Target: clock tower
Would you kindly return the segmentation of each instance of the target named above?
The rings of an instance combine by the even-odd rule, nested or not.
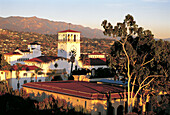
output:
[[[58,57],[62,57],[70,59],[71,56],[74,51],[75,56],[75,60],[77,60],[78,61],[80,57],[80,32],[78,31],[70,30],[66,30],[64,31],[59,31],[58,34]]]

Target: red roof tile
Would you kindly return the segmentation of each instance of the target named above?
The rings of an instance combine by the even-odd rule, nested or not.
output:
[[[107,65],[106,62],[106,58],[90,58],[86,59],[87,60],[83,63],[86,65],[98,66],[99,65]]]
[[[18,52],[11,52],[9,53],[5,53],[5,55],[23,55]]]
[[[58,33],[71,32],[81,33],[78,31],[72,30],[68,29],[70,30],[59,31]]]
[[[68,60],[66,58],[53,56],[40,56],[35,58],[34,58],[24,61],[27,62],[31,62],[44,63],[49,62],[53,60],[59,59],[63,59]]]
[[[98,52],[94,52],[94,53],[87,54],[90,55],[106,55]]]
[[[88,82],[70,81],[62,81],[58,82],[54,81],[56,82],[37,82],[27,83],[22,86],[25,87],[36,89],[48,91],[56,93],[58,93],[66,95],[71,95],[77,97],[92,99],[102,99],[106,100],[107,99],[106,94],[110,91],[112,92],[111,95],[112,98],[119,98],[119,99],[123,97],[123,88],[118,87],[114,86],[105,85],[101,84],[92,83]]]
[[[35,66],[22,65],[20,66],[22,66],[22,70],[34,70],[40,67]],[[18,66],[17,68],[17,65],[13,65],[12,68],[12,70],[17,70]],[[41,69],[42,68],[40,68],[40,69]]]

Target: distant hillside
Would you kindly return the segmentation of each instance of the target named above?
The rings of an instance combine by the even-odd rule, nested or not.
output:
[[[170,41],[170,38],[166,38],[163,40],[167,41]]]
[[[165,38],[161,40],[167,41],[170,41],[170,38]],[[159,40],[161,39],[155,38],[155,40]]]
[[[59,31],[65,30],[69,28],[68,27],[69,24],[64,22],[51,21],[46,19],[43,19],[35,17],[19,17],[13,16],[6,18],[0,17],[0,28],[4,29],[8,29],[13,31],[17,31],[34,32],[42,34],[55,34]],[[102,30],[96,29],[92,29],[88,27],[84,27],[80,25],[75,25],[71,24],[70,23],[70,28],[74,30],[81,31],[81,33],[82,37],[93,38],[106,38],[106,36],[104,36]]]

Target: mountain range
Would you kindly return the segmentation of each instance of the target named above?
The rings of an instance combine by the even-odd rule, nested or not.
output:
[[[7,29],[15,31],[17,31],[22,32],[20,31],[29,32],[33,32],[43,34],[57,34],[58,31],[62,31],[68,29],[69,29],[69,23],[56,21],[51,21],[46,19],[38,18],[34,16],[35,17],[27,17],[11,16],[6,18],[0,17],[0,28],[3,29]],[[78,31],[82,32],[81,33],[82,37],[93,38],[105,38],[107,37],[103,35],[103,31],[99,29],[94,29],[87,27],[83,27],[82,25],[78,25],[70,24],[70,29]]]

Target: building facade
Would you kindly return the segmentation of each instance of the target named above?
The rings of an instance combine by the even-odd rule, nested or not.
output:
[[[21,89],[23,84],[30,82],[41,82],[48,81],[48,77],[45,77],[44,74],[41,73],[40,75],[40,73],[38,74],[35,73],[35,70],[38,69],[41,71],[43,70],[36,66],[20,65],[22,66],[20,70],[17,70],[19,68],[15,65],[13,65],[11,70],[10,71],[6,70],[0,70],[0,77],[1,81],[7,81],[8,85],[14,89],[12,90],[14,90],[18,89],[18,81],[19,83],[19,90],[20,88]],[[18,74],[19,78],[18,80],[17,75]],[[18,73],[16,72],[18,71]]]
[[[62,31],[58,32],[58,57],[63,57],[69,59],[70,59],[71,55],[72,55],[72,51],[74,51],[76,53],[75,60],[77,60],[78,61],[80,57],[80,33],[79,31],[69,30],[64,30],[66,31]]]
[[[24,61],[27,60],[37,57],[41,56],[41,52],[40,47],[41,47],[39,43],[35,42],[31,43],[28,45],[28,50],[17,49],[13,52],[8,53],[4,54],[4,57],[7,62],[12,65],[16,64],[17,63],[25,64]]]
[[[58,97],[65,100],[70,104],[73,106],[80,105],[89,110],[90,110],[92,115],[105,115],[107,114],[107,110],[109,103],[111,103],[112,108],[112,112],[111,115],[123,114],[124,99],[123,92],[123,88],[100,84],[86,82],[70,81],[62,81],[60,82],[37,82],[24,84],[23,87],[30,96],[39,96],[39,100],[41,98],[46,98],[51,95],[53,95],[55,99],[56,98]],[[109,96],[111,97],[111,101],[109,102]],[[108,92],[112,92],[110,94],[110,96]],[[117,111],[118,109],[118,113]]]

